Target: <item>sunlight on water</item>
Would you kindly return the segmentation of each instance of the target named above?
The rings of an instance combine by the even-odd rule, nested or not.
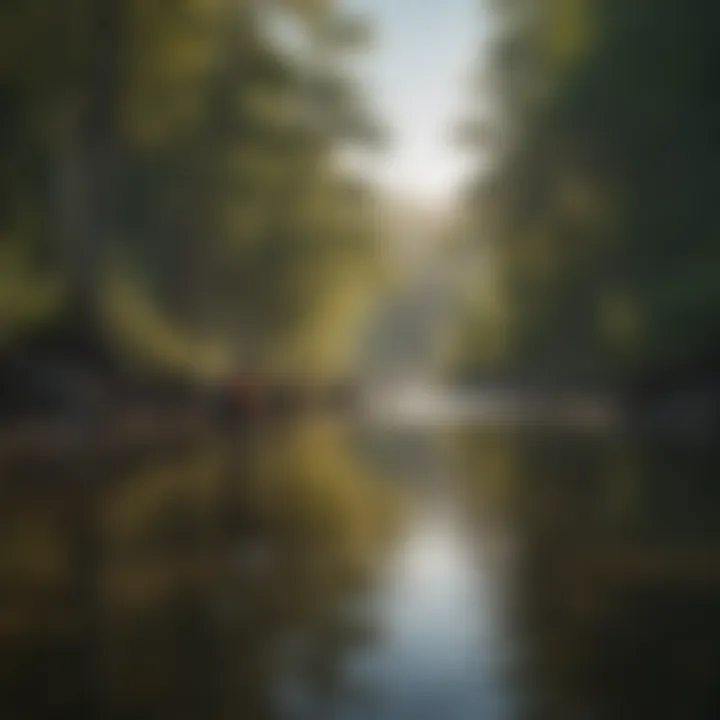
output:
[[[371,641],[348,657],[335,696],[315,697],[297,672],[291,669],[280,694],[281,715],[289,720],[321,717],[342,720],[483,720],[503,720],[514,717],[517,699],[513,697],[508,666],[510,639],[501,607],[505,581],[494,552],[502,543],[495,526],[467,518],[459,496],[452,465],[432,434],[411,432],[403,445],[397,437],[398,453],[392,459],[392,477],[402,481],[403,519],[398,534],[364,600],[348,610],[364,617],[374,629]],[[423,457],[422,468],[417,467],[415,459]]]
[[[432,504],[418,508],[378,590],[375,601],[384,641],[358,664],[357,671],[364,678],[373,698],[372,709],[363,713],[355,709],[341,717],[404,720],[442,717],[449,720],[485,717],[500,720],[510,716],[508,698],[498,662],[505,654],[500,629],[490,596],[492,580],[487,574],[488,568],[478,556],[469,536],[465,534],[452,508]]]
[[[472,424],[490,426],[510,426],[542,424],[598,430],[613,428],[618,422],[617,410],[608,399],[577,394],[566,398],[552,396],[533,399],[511,391],[486,389],[470,391],[419,382],[401,383],[377,388],[369,393],[365,405],[365,412],[375,422],[386,426],[447,428]]]

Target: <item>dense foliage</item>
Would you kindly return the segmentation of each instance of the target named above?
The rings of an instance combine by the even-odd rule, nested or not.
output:
[[[474,297],[467,315],[462,372],[472,375],[553,384],[613,386],[715,384],[714,369],[720,350],[720,284],[716,276],[720,256],[715,171],[720,153],[720,102],[714,88],[720,65],[720,51],[715,34],[720,8],[709,0],[544,0],[537,2],[499,0],[488,3],[494,20],[488,72],[482,75],[483,90],[490,88],[495,102],[479,113],[470,138],[493,159],[470,193],[469,207],[486,274],[493,282]]]
[[[368,41],[365,23],[337,15],[330,2],[253,2],[249,0],[67,0],[7,0],[0,9],[0,345],[2,351],[52,331],[94,344],[110,344],[116,354],[146,365],[194,373],[247,364],[290,364],[304,372],[326,371],[343,363],[360,298],[377,276],[371,188],[337,158],[350,147],[368,151],[378,134],[362,103],[345,56]]]

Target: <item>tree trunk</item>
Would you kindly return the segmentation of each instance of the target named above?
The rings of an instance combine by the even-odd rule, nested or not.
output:
[[[123,0],[94,0],[92,8],[93,15],[91,29],[91,56],[85,102],[85,113],[81,123],[81,139],[78,158],[82,179],[79,184],[83,198],[78,198],[76,214],[72,222],[77,239],[77,252],[74,263],[71,314],[83,329],[95,334],[99,329],[99,305],[103,281],[102,272],[108,244],[117,226],[116,210],[117,206],[120,151],[120,119],[122,107]]]

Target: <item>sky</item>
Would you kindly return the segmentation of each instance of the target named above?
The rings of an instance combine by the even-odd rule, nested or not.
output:
[[[373,21],[377,41],[368,57],[365,80],[374,108],[389,131],[391,144],[387,152],[374,162],[373,173],[391,194],[399,197],[438,203],[451,199],[467,170],[467,160],[459,149],[453,147],[452,132],[462,118],[470,97],[469,76],[478,53],[481,19],[480,0],[344,0],[344,6],[349,12],[365,14]]]

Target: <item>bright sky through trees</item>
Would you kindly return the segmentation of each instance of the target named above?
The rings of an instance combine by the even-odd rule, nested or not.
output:
[[[377,43],[370,58],[369,86],[373,101],[392,135],[390,151],[380,159],[377,170],[381,183],[393,194],[424,200],[441,201],[451,198],[465,172],[467,161],[461,149],[453,147],[452,132],[462,114],[463,104],[468,96],[468,71],[477,53],[481,15],[478,0],[343,0],[349,11],[371,15],[376,27]]]

